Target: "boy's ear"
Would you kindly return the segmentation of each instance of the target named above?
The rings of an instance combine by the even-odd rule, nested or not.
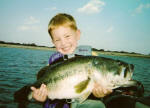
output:
[[[81,31],[79,29],[75,32],[77,32],[77,39],[80,40]]]

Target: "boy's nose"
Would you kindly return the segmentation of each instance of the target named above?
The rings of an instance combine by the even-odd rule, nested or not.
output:
[[[65,39],[61,39],[61,45],[65,45],[66,44],[66,40]]]

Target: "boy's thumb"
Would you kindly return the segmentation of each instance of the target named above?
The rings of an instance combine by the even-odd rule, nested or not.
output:
[[[31,90],[34,91],[37,89],[35,87],[31,87]]]

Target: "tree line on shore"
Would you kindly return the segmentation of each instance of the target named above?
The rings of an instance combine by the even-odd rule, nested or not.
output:
[[[41,47],[46,47],[48,46],[43,46],[37,45],[34,43],[18,43],[10,42],[0,41],[0,44],[6,44],[17,45],[28,46]]]
[[[106,51],[104,49],[100,49],[92,48],[93,51],[98,51],[105,52],[109,52],[120,53],[133,54],[137,54],[140,55],[138,54],[142,55],[139,53],[132,52],[120,51],[108,51],[110,50]]]

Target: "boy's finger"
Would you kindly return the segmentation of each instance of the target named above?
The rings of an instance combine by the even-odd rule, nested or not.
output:
[[[43,97],[44,96],[47,96],[47,89],[48,88],[44,87],[41,92],[42,92]]]
[[[44,85],[42,83],[39,90],[42,91],[44,89]]]
[[[99,93],[98,89],[94,89],[94,95],[97,97],[99,97]]]
[[[105,94],[109,93],[108,92],[108,90],[104,89],[103,92]]]
[[[37,95],[41,96],[39,97],[43,96],[43,90],[45,89],[43,84],[41,84],[40,88],[38,90]]]
[[[40,85],[45,88],[47,86],[44,84]]]
[[[97,92],[96,88],[94,93],[98,98],[99,95],[98,90]]]
[[[35,91],[37,89],[34,87],[29,88],[33,91]]]
[[[107,95],[108,94],[109,94],[113,92],[112,90],[108,89]]]
[[[45,92],[46,90],[46,85],[44,84],[42,84],[40,88],[41,93],[42,92]]]

